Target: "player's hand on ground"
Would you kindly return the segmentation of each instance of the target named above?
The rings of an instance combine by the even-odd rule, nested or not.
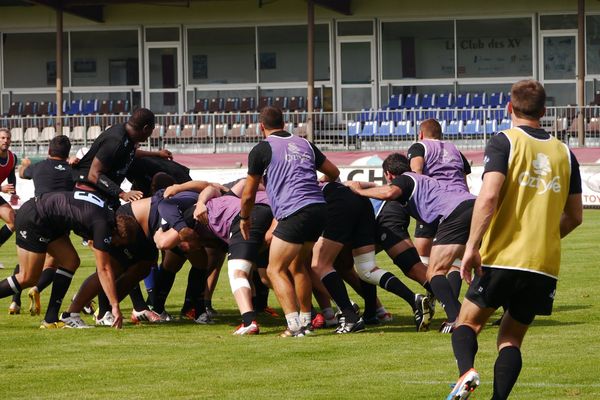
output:
[[[166,188],[163,195],[164,198],[168,198],[172,197],[180,192],[179,188],[181,187],[177,183]]]
[[[173,158],[172,152],[166,149],[162,149],[158,151],[158,155],[159,157],[167,159],[172,160]]]
[[[193,215],[195,220],[205,225],[209,224],[208,223],[208,220],[207,209],[206,205],[200,201],[196,204],[196,206]]]
[[[143,197],[143,193],[140,191],[134,190],[132,190],[128,192],[122,192],[120,196],[120,198],[126,202],[130,202],[144,198]]]
[[[1,191],[4,193],[9,193],[13,194],[15,191],[14,185],[12,184],[1,185]]]
[[[463,256],[462,259],[460,271],[461,276],[469,285],[472,281],[472,271],[475,270],[475,273],[480,277],[482,273],[481,264],[481,257],[478,249],[474,248],[467,247]]]
[[[123,316],[121,312],[120,307],[117,305],[112,307],[112,313],[114,317],[114,321],[112,325],[115,329],[120,329],[122,328],[123,320]]]

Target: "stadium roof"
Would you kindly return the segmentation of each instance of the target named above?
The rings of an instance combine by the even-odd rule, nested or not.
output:
[[[153,1],[131,0],[0,0],[0,6],[45,6],[100,23],[104,23],[104,7],[108,5],[136,4],[157,6],[174,7],[190,7],[192,3],[211,2],[225,2],[234,0],[157,0]],[[351,15],[351,0],[309,0],[315,4],[335,11],[345,15]],[[245,0],[249,2],[255,2],[258,8],[265,4],[272,3],[277,0]]]

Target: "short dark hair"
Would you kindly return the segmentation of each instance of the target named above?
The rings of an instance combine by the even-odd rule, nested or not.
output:
[[[58,135],[51,139],[49,143],[49,148],[48,153],[50,157],[56,157],[62,159],[67,159],[69,155],[71,147],[71,143],[68,137],[64,135]]]
[[[129,215],[121,214],[117,214],[115,217],[115,231],[116,237],[113,237],[114,245],[119,246],[130,244],[135,242],[137,234],[140,228],[140,227],[137,221],[133,216]]]
[[[142,130],[146,125],[151,126],[155,126],[155,117],[154,113],[150,110],[145,108],[137,108],[133,113],[129,119],[128,123],[134,128],[138,131]]]
[[[164,172],[158,172],[152,177],[151,186],[151,194],[155,193],[159,190],[164,189],[176,183],[176,180],[170,175]]]
[[[410,171],[410,164],[406,156],[402,154],[398,153],[392,153],[383,161],[382,166],[384,172],[388,172],[396,176],[398,176],[405,172]]]
[[[513,111],[517,117],[532,120],[538,120],[543,116],[546,98],[546,93],[544,88],[537,80],[521,80],[512,85],[511,92],[511,103]]]
[[[422,121],[419,128],[424,134],[427,138],[442,139],[442,131],[440,123],[434,119],[429,119]]]
[[[259,120],[263,125],[267,129],[283,129],[284,125],[282,110],[276,107],[268,106],[262,109],[260,113]]]

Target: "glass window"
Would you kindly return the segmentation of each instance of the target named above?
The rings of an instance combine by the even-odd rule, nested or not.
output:
[[[4,82],[6,88],[52,87],[56,85],[56,33],[46,32],[48,33],[25,33],[3,34],[4,60]],[[68,41],[66,32],[63,36],[63,85],[68,86],[69,79],[68,56]]]
[[[543,30],[573,29],[577,29],[578,24],[577,21],[577,14],[568,14],[566,15],[562,14],[560,15],[544,15],[540,16],[540,29]]]
[[[367,36],[373,35],[373,21],[350,21],[348,22],[338,22],[337,28],[338,36],[342,36],[369,35]]]
[[[532,23],[531,18],[513,18],[507,19],[463,20],[457,22],[457,55],[458,59],[457,68],[457,77],[489,77],[512,76],[529,76],[533,75],[532,58]]]
[[[454,78],[454,29],[452,21],[423,21],[421,22],[390,22],[382,23],[382,61],[383,79],[424,78]]]
[[[600,74],[600,15],[592,15],[586,17],[586,38],[587,42],[586,44],[587,70],[587,74]]]
[[[187,33],[188,39],[188,76],[190,84],[207,84],[256,83],[255,50],[255,29],[250,27],[234,28],[189,29]]]
[[[150,42],[179,41],[179,28],[175,27],[169,27],[165,28],[146,28],[146,41]]]
[[[570,79],[575,79],[576,75],[576,36],[572,35],[567,35],[563,36],[551,36],[543,37],[543,76],[545,80]]]
[[[307,25],[295,25],[293,26],[258,27],[259,43],[260,82],[302,82],[307,80]],[[315,80],[330,80],[329,65],[329,32],[328,25],[320,24],[315,26],[314,41],[315,48],[314,61]]]
[[[101,32],[96,31],[90,32],[71,32],[72,86],[102,86],[139,85],[138,32],[134,30],[123,31],[119,30],[113,31],[109,30]]]

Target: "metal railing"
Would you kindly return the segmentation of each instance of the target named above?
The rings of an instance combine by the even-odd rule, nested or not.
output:
[[[441,123],[445,140],[451,140],[462,150],[482,150],[489,136],[510,126],[509,116],[504,108],[484,109],[423,109],[401,110],[367,110],[352,112],[330,112],[318,111],[313,114],[313,141],[323,151],[376,150],[406,150],[418,137],[418,128],[421,121],[428,118],[437,118]],[[245,113],[167,114],[156,115],[156,128],[146,144],[151,149],[167,147],[175,153],[217,153],[248,152],[262,137],[258,122],[258,112]],[[12,129],[12,149],[25,155],[46,154],[48,141],[57,134],[55,117],[51,116],[35,117],[0,117],[0,126]],[[97,136],[109,126],[127,121],[129,115],[87,115],[63,117],[62,134],[69,136],[75,149],[90,145]],[[571,146],[578,146],[577,118],[579,114],[579,107],[548,107],[541,121],[545,129]],[[600,106],[587,106],[583,108],[585,133],[585,145],[589,147],[600,146]],[[299,136],[307,136],[308,113],[304,112],[287,112],[284,116],[286,123],[285,129]]]

